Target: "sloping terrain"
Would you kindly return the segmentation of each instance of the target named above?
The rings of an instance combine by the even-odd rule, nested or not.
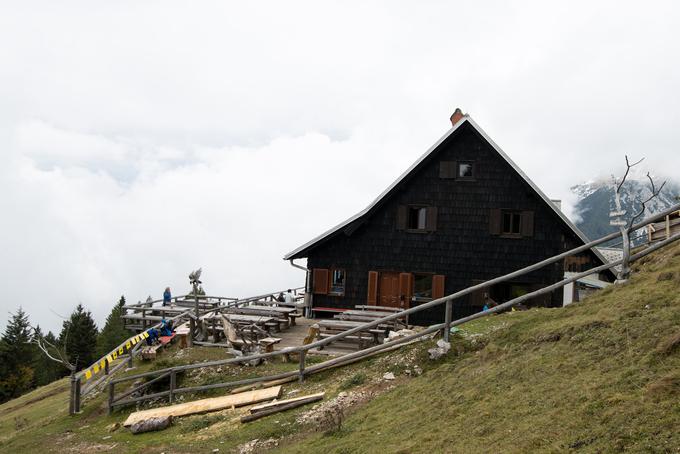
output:
[[[632,282],[605,290],[583,302],[561,309],[540,309],[496,315],[463,326],[453,336],[451,353],[439,361],[429,361],[426,351],[433,341],[420,343],[349,366],[310,377],[303,385],[294,382],[284,386],[284,397],[294,397],[324,390],[328,398],[322,403],[271,416],[243,425],[238,420],[245,408],[178,419],[169,430],[133,436],[126,429],[112,429],[111,424],[122,422],[134,408],[106,415],[103,394],[85,402],[83,414],[71,418],[66,414],[68,381],[60,381],[0,406],[0,452],[213,452],[257,452],[261,451],[342,453],[385,452],[639,452],[680,452],[680,245],[653,254],[637,265]],[[208,383],[262,373],[263,368],[282,371],[297,365],[274,363],[256,367],[233,367],[195,373],[182,379],[192,383]],[[139,365],[135,373],[148,368],[221,357],[221,349],[191,349],[168,351],[158,365]],[[186,399],[208,397],[204,393]]]

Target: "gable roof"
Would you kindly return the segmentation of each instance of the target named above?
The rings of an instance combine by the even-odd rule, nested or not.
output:
[[[368,206],[358,213],[299,247],[284,256],[284,260],[291,260],[297,258],[304,257],[303,253],[317,244],[329,238],[346,227],[368,214],[386,198],[413,172],[418,168],[420,164],[436,151],[440,145],[465,123],[470,124],[492,147],[519,175],[534,191],[557,215],[569,229],[585,243],[591,242],[566,216],[540,189],[478,125],[466,114],[421,156]],[[605,258],[596,248],[591,248],[592,252],[604,263],[609,263]]]

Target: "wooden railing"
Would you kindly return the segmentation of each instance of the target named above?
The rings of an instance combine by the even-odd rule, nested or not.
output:
[[[126,366],[131,367],[133,358],[144,341],[143,336],[138,334],[128,338],[115,348],[92,364],[71,376],[71,388],[69,406],[69,414],[75,414],[81,411],[82,397],[91,392]],[[170,300],[175,303],[183,303],[196,305],[193,309],[186,306],[181,313],[167,319],[175,323],[185,321],[190,321],[189,343],[191,342],[195,328],[196,323],[201,316],[211,312],[225,310],[231,307],[241,307],[257,301],[274,300],[284,290],[241,299],[231,297],[188,294],[174,297]],[[122,306],[127,310],[131,310],[134,314],[124,314],[121,318],[141,312],[144,331],[160,327],[159,316],[147,315],[149,311],[158,311],[162,313],[160,317],[164,318],[164,307],[154,307],[153,304],[162,303],[164,299],[160,299]],[[292,289],[296,296],[304,287]],[[198,305],[205,305],[207,302],[209,307],[200,309]],[[88,381],[83,385],[84,380]]]
[[[420,338],[442,330],[443,339],[448,340],[451,326],[455,326],[505,310],[533,298],[549,293],[577,280],[612,268],[621,264],[623,259],[608,263],[571,276],[553,284],[510,300],[486,311],[481,312],[453,321],[452,316],[452,305],[454,301],[472,293],[521,276],[587,250],[618,237],[620,233],[616,232],[596,240],[521,269],[403,311],[385,316],[335,335],[301,346],[284,348],[273,352],[174,367],[134,375],[110,381],[108,406],[110,412],[115,407],[155,398],[168,396],[170,403],[176,394],[232,387],[293,377],[297,376],[301,382],[306,376],[339,364],[345,364]],[[359,332],[396,319],[438,306],[445,305],[445,321],[408,336],[306,367],[306,355],[309,350],[321,347]],[[265,376],[200,386],[176,388],[176,375],[185,371],[209,367],[215,367],[255,360],[259,360],[296,353],[299,357],[299,367],[295,370],[269,376]],[[161,376],[170,376],[170,388],[166,391],[157,392],[152,394],[130,397],[132,394],[142,392],[150,383],[159,381]],[[645,249],[631,256],[630,262],[635,261],[679,239],[680,234],[676,234]],[[119,396],[115,396],[115,385],[148,377],[155,378]],[[634,231],[680,208],[679,204],[669,209],[633,226]]]

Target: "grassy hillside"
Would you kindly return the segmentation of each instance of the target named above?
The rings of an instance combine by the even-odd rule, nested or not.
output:
[[[325,390],[328,397],[322,406],[312,411],[313,405],[246,424],[238,422],[242,409],[183,418],[167,431],[132,436],[126,429],[110,430],[112,424],[123,421],[132,408],[106,416],[103,395],[86,402],[81,416],[67,416],[67,381],[60,381],[0,406],[0,452],[211,452],[214,448],[224,452],[253,452],[245,447],[248,442],[258,451],[346,453],[381,452],[618,452],[680,452],[680,244],[636,265],[636,274],[629,284],[605,290],[581,303],[562,309],[545,309],[501,314],[467,324],[454,335],[452,353],[437,362],[428,360],[426,350],[433,342],[421,343],[350,366],[310,377],[303,386],[293,382],[284,387],[284,394],[292,396]],[[297,365],[276,363],[256,368],[234,367],[184,376],[185,383],[211,383],[226,377],[249,377],[266,369],[281,371]],[[134,373],[152,367],[222,357],[221,349],[192,349],[168,352],[161,363],[140,365]],[[301,414],[316,414],[328,406],[331,418],[301,418]],[[393,372],[396,380],[383,380],[384,372]]]
[[[535,310],[498,316],[491,323],[502,321],[502,325],[479,341],[476,348],[443,362],[437,367],[399,388],[380,396],[348,418],[342,428],[334,433],[316,435],[286,448],[285,452],[518,452],[616,452],[622,450],[637,452],[680,452],[680,245],[653,256],[636,267],[638,272],[628,285],[606,290],[582,303],[555,310]],[[460,336],[458,343],[466,343],[465,337]]]

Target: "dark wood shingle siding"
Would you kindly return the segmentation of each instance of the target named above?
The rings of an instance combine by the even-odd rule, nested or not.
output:
[[[421,272],[445,275],[445,293],[449,294],[471,285],[474,280],[486,280],[519,269],[582,243],[575,235],[528,185],[468,123],[460,128],[389,197],[350,236],[342,232],[316,246],[308,252],[308,268],[342,268],[346,270],[346,288],[344,297],[314,295],[314,306],[352,307],[367,301],[369,271]],[[499,209],[530,211],[533,215],[532,224],[523,226],[523,233],[532,232],[530,237],[504,238],[489,231],[491,211]],[[436,207],[436,231],[413,233],[398,228],[398,207],[424,203]],[[475,163],[475,180],[471,181],[440,178],[440,161],[471,161]],[[561,263],[523,277],[522,284],[552,283],[562,277],[563,271]],[[454,318],[467,315],[476,310],[465,298],[454,303]],[[415,322],[430,323],[442,320],[442,310],[438,309],[415,316]],[[561,292],[554,292],[553,305],[561,304]]]

